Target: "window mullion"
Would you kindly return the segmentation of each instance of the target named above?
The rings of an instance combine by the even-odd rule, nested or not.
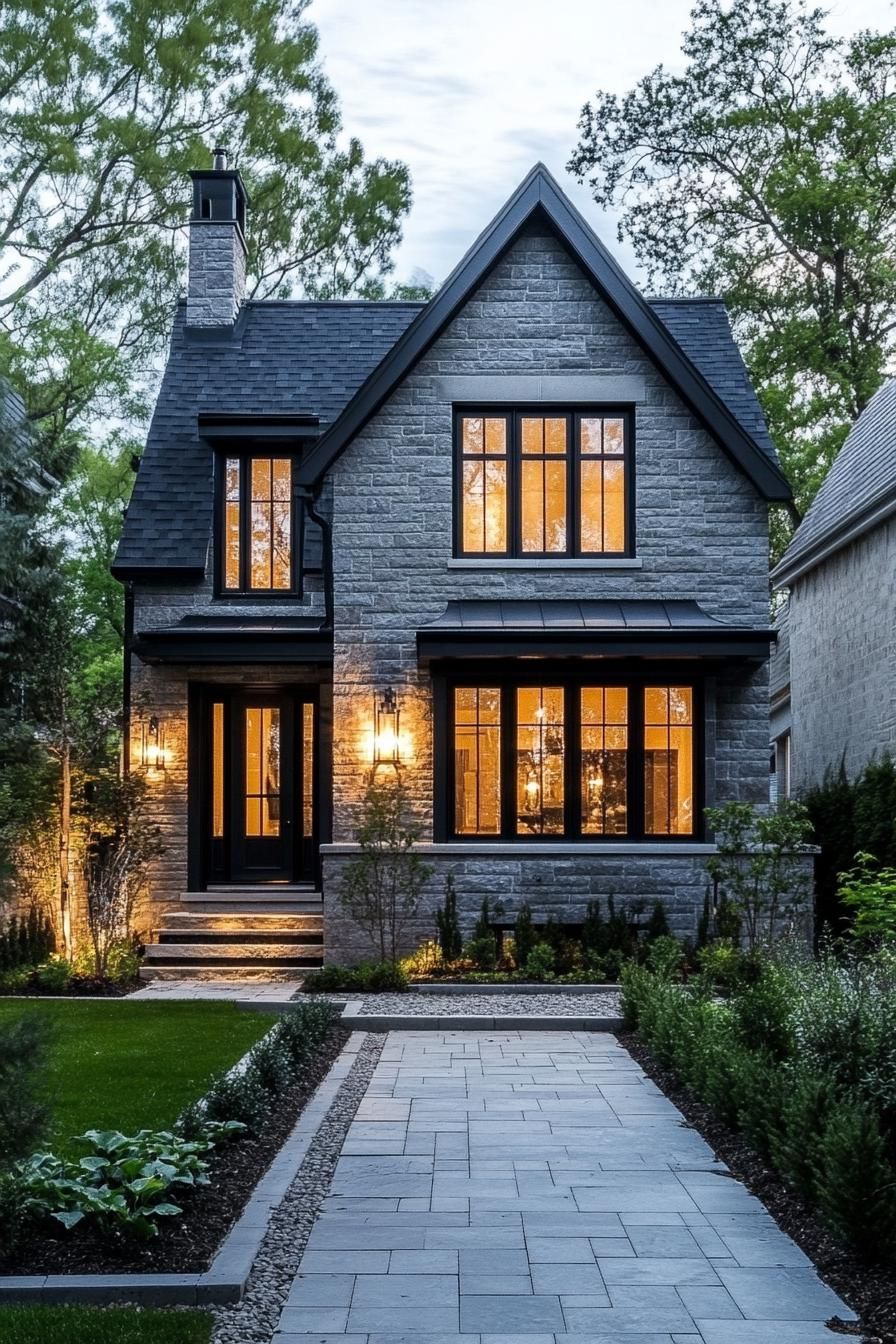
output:
[[[644,779],[645,767],[644,744],[644,720],[645,704],[643,684],[632,684],[629,691],[629,715],[630,723],[628,773],[628,805],[630,821],[629,832],[631,838],[640,840],[646,835]]]

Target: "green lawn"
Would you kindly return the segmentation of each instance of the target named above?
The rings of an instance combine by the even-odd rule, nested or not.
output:
[[[0,1023],[30,1012],[49,1018],[55,1027],[49,1088],[54,1121],[50,1144],[59,1155],[84,1152],[70,1138],[90,1128],[113,1128],[126,1132],[169,1127],[187,1104],[203,1095],[210,1076],[233,1065],[277,1020],[274,1015],[239,1011],[233,1003],[221,1002],[32,1001],[26,1004],[9,1000],[0,1002]]]
[[[0,1307],[0,1344],[209,1344],[213,1318],[205,1312],[184,1311],[143,1310],[130,1308],[40,1307]]]

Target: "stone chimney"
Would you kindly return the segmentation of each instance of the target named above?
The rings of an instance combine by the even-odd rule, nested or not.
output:
[[[190,172],[193,183],[193,209],[190,222],[189,249],[189,270],[186,321],[188,327],[224,331],[233,327],[245,294],[247,248],[245,240],[246,214],[249,200],[240,172],[227,169],[227,154],[223,148],[215,148],[212,169]]]

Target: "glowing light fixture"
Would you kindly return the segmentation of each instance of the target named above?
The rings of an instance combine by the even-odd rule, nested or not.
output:
[[[164,726],[157,715],[153,715],[143,720],[141,726],[141,763],[144,768],[151,771],[165,770],[168,759],[164,738]]]
[[[386,687],[380,699],[374,698],[375,725],[374,744],[374,765],[400,765],[400,712],[395,691],[392,687]]]

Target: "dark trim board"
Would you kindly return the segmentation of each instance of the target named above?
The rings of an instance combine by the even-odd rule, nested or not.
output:
[[[770,501],[790,502],[792,493],[781,468],[741,425],[568,200],[543,164],[534,168],[456,268],[430,303],[421,311],[330,427],[310,450],[300,467],[300,482],[310,485],[317,483],[425,353],[530,220],[538,219],[549,226],[583,269],[613,311],[732,460],[753,483],[761,496]]]
[[[418,660],[422,663],[440,659],[494,658],[530,656],[550,658],[615,659],[635,658],[698,660],[733,660],[758,664],[767,661],[773,636],[760,631],[737,631],[716,635],[704,631],[649,634],[644,631],[616,631],[603,635],[593,630],[564,631],[542,630],[421,630],[417,632]]]

